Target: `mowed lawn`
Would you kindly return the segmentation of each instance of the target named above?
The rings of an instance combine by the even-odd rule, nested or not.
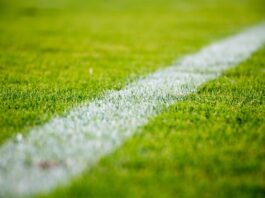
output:
[[[167,66],[184,55],[195,52],[203,46],[240,31],[244,28],[258,23],[265,19],[265,2],[261,0],[151,0],[142,1],[138,0],[78,0],[60,1],[42,0],[38,1],[0,0],[0,145],[19,132],[25,134],[34,126],[43,124],[53,117],[63,114],[79,104],[98,98],[107,90],[119,90],[126,84],[159,68]],[[139,130],[138,134],[126,142],[123,147],[104,159],[91,170],[75,179],[66,187],[59,188],[45,196],[51,197],[100,196],[113,196],[134,197],[138,196],[167,197],[244,197],[263,196],[265,192],[264,176],[265,172],[264,102],[265,92],[265,49],[263,48],[247,61],[226,73],[220,78],[206,84],[199,88],[198,93],[190,95],[157,117],[152,119],[148,125]]]
[[[45,122],[55,115],[61,114],[84,101],[88,101],[98,96],[106,90],[113,89],[119,89],[138,76],[144,75],[169,64],[188,53],[194,52],[203,46],[226,36],[239,31],[243,28],[261,21],[264,17],[264,11],[263,0],[236,0],[232,1],[218,0],[204,0],[200,1],[194,0],[181,1],[174,0],[132,1],[117,0],[109,1],[102,0],[86,1],[77,0],[69,1],[61,1],[43,0],[37,1],[1,0],[0,7],[0,84],[0,144],[19,131],[25,133],[33,126],[41,124]]]
[[[249,197],[264,197],[265,191],[265,110],[265,47],[235,69],[228,70],[223,76],[200,87],[197,93],[189,95],[182,101],[177,103],[153,119],[130,140],[126,142],[123,146],[111,155],[100,161],[98,165],[72,181],[69,186],[59,188],[50,194],[41,196],[46,198],[69,197],[217,197],[236,197],[240,198]]]

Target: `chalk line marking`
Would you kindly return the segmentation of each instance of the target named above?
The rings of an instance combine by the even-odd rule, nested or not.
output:
[[[130,84],[120,91],[109,91],[101,98],[74,109],[70,113],[64,117],[55,118],[42,126],[34,128],[30,132],[28,136],[24,138],[18,134],[16,139],[11,140],[4,144],[0,149],[0,195],[22,196],[50,190],[59,184],[66,183],[69,179],[95,164],[101,157],[109,153],[119,146],[128,138],[133,135],[137,128],[147,123],[149,118],[157,114],[164,108],[174,103],[186,95],[195,91],[198,86],[207,81],[216,78],[226,69],[237,64],[246,59],[255,51],[265,43],[265,24],[260,24],[237,35],[211,45],[192,55],[187,56],[174,65],[151,74]]]

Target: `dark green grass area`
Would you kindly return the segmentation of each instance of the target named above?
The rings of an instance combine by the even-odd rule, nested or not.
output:
[[[41,124],[53,117],[60,114],[85,101],[89,101],[110,89],[120,89],[127,82],[139,76],[144,75],[161,67],[166,66],[179,57],[197,50],[206,44],[236,32],[243,28],[256,23],[264,19],[265,8],[263,0],[191,0],[184,1],[178,0],[93,0],[89,1],[81,0],[56,1],[50,0],[30,0],[26,1],[14,0],[0,0],[0,144],[18,132],[26,133],[33,126]]]
[[[59,188],[46,197],[241,197],[264,197],[265,193],[265,84],[265,47],[247,61],[225,73],[222,77],[207,83],[200,87],[197,93],[188,96],[182,101],[177,103],[152,120],[136,135],[111,155],[101,160],[99,164],[72,182],[68,188]]]

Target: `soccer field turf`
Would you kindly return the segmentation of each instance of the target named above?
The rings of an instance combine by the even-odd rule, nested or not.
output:
[[[264,20],[264,1],[260,0],[211,1],[205,0],[201,1],[189,0],[184,2],[171,0],[139,1],[57,1],[32,1],[22,2],[13,0],[0,2],[0,76],[1,80],[0,127],[0,141],[1,145],[19,132],[26,136],[32,127],[43,124],[55,116],[71,111],[73,107],[100,97],[107,90],[120,90],[127,84],[162,67],[166,67],[183,56],[197,51],[208,44],[238,32],[244,28]],[[152,119],[147,125],[139,129],[139,133],[112,154],[103,159],[93,168],[73,180],[69,186],[60,188],[46,196],[50,197],[69,196],[119,196],[129,197],[142,196],[165,197],[176,196],[196,197],[200,196],[217,197],[235,196],[242,197],[262,196],[264,192],[264,129],[264,77],[265,53],[263,48],[247,61],[226,73],[221,77],[200,87],[197,93],[193,93]]]

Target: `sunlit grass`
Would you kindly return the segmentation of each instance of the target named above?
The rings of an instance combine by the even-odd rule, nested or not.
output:
[[[264,76],[265,62],[265,47],[250,59],[238,67],[227,72],[220,78],[207,83],[200,87],[197,93],[188,96],[182,101],[177,103],[152,120],[136,135],[113,154],[103,159],[99,164],[76,179],[67,188],[59,188],[46,197],[173,197],[264,197],[264,184],[265,162],[264,156],[265,140],[265,80]]]
[[[161,67],[166,66],[185,54],[194,52],[204,45],[224,36],[238,31],[243,27],[260,21],[264,16],[262,6],[262,1],[200,1],[190,0],[185,2],[172,0],[164,1],[160,0],[152,1],[123,1],[119,0],[111,1],[55,1],[30,1],[2,0],[0,8],[0,134],[0,144],[17,132],[26,133],[31,127],[45,122],[52,117],[62,113],[83,102],[97,97],[107,89],[119,89],[126,83],[139,76],[144,75]]]

